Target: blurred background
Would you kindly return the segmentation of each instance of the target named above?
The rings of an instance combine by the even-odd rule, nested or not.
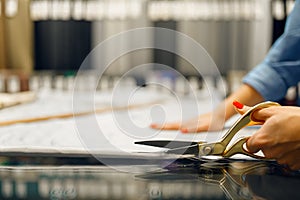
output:
[[[29,88],[38,86],[23,85],[18,88],[19,82],[32,77],[37,74],[50,74],[51,81],[57,75],[68,77],[73,76],[79,68],[84,59],[97,44],[114,35],[133,28],[152,27],[162,27],[178,31],[186,34],[204,47],[215,62],[225,80],[234,79],[240,80],[243,75],[261,61],[274,41],[282,34],[286,18],[293,7],[295,0],[1,0],[0,25],[0,66],[3,71],[0,81],[0,91],[11,90],[25,90]],[[113,62],[105,74],[109,76],[120,76],[132,68],[145,63],[160,63],[175,69],[187,77],[194,76],[199,77],[191,65],[183,59],[171,53],[160,50],[147,50],[143,49],[124,55]],[[148,39],[154,43],[163,41],[172,44],[173,49],[189,48],[175,36],[166,37],[154,34]],[[104,52],[108,55],[132,42],[124,39],[118,46],[111,46]],[[3,77],[12,76],[7,80],[15,86],[10,87]],[[198,56],[196,51],[193,56]],[[228,90],[230,93],[231,85]],[[17,77],[13,76],[17,73]]]
[[[170,165],[171,173],[164,170],[160,173],[135,176],[101,166],[89,157],[85,159],[71,152],[85,153],[88,147],[82,136],[86,135],[98,144],[105,158],[112,158],[131,165],[129,171],[136,171],[140,165],[143,172],[152,159],[136,158],[138,164],[126,159],[124,152],[148,152],[148,147],[133,144],[136,140],[153,138],[173,140],[214,142],[220,133],[200,134],[180,134],[176,131],[157,131],[149,127],[151,123],[184,120],[212,110],[215,105],[241,84],[242,77],[262,60],[275,40],[283,33],[287,15],[291,12],[295,0],[0,0],[0,175],[0,199],[127,199],[189,199],[251,199],[259,197],[260,191],[268,195],[287,194],[286,190],[296,192],[299,187],[299,175],[295,182],[285,169],[280,170],[271,166],[269,170],[255,161],[250,165],[244,161],[230,164],[212,162],[207,165],[197,165],[191,172],[187,163],[179,163],[180,169]],[[173,53],[155,49],[141,49],[122,55],[111,64],[99,81],[95,70],[103,61],[98,59],[96,63],[83,73],[77,74],[78,70],[86,57],[98,44],[115,35],[131,29],[146,27],[161,27],[177,31],[185,34],[204,47],[222,74],[199,74],[190,63]],[[161,35],[154,32],[147,37],[148,42],[154,44],[167,43],[174,52],[188,50],[190,55],[198,58],[201,53],[189,51],[189,45],[175,35]],[[113,46],[107,46],[103,53],[105,59],[114,53],[131,45],[138,37],[126,38]],[[90,121],[94,115],[103,134],[98,134],[98,129],[85,125],[80,135],[78,131],[78,119]],[[130,76],[121,77],[133,68],[148,63],[152,71],[138,70]],[[78,96],[74,96],[73,90],[76,79],[79,91]],[[287,95],[295,100],[296,86]],[[250,128],[244,132],[248,136],[256,129]],[[94,91],[96,83],[97,91],[90,99],[89,91]],[[274,183],[279,183],[280,190],[274,190]],[[147,81],[161,84],[159,89],[156,84],[147,85]],[[252,175],[252,165],[259,168]],[[90,130],[96,130],[96,136],[92,135]],[[158,68],[157,63],[168,67]],[[50,165],[60,167],[51,169]],[[98,139],[98,135],[103,136],[102,140]],[[73,118],[77,116],[76,125]]]

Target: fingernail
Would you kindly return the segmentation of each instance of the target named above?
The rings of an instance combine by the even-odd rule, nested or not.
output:
[[[152,128],[156,128],[157,126],[157,124],[151,124],[150,127]]]
[[[188,129],[186,128],[184,128],[180,130],[182,131],[180,132],[184,133],[188,133]]]
[[[236,108],[241,109],[245,106],[241,103],[237,101],[233,101],[233,104]]]

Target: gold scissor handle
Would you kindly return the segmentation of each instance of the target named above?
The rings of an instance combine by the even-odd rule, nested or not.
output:
[[[268,101],[266,102],[260,103],[256,105],[251,108],[241,116],[225,134],[221,141],[215,143],[199,144],[199,156],[210,155],[219,155],[224,156],[224,152],[226,152],[226,148],[238,131],[245,127],[245,126],[252,125],[256,123],[262,123],[262,121],[256,119],[252,114],[261,109],[273,106],[280,106],[280,104],[273,102]],[[257,156],[245,150],[243,147],[245,140],[241,140],[234,143],[230,151],[232,155],[239,153],[245,154],[250,156],[256,158]]]
[[[235,142],[229,149],[224,151],[223,156],[224,157],[230,157],[236,154],[242,154],[258,159],[267,159],[266,157],[257,155],[248,151],[249,150],[245,149],[246,145],[245,147],[247,140],[251,137],[244,137]]]

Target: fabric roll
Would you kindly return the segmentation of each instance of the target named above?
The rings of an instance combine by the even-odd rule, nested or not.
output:
[[[17,12],[13,13],[9,16],[6,11],[4,26],[5,28],[6,55],[6,65],[8,69],[18,70],[26,72],[31,72],[33,68],[33,24],[30,18],[30,0],[15,0],[17,4]]]
[[[5,45],[5,38],[4,15],[4,6],[5,0],[0,0],[1,9],[0,14],[1,12],[0,17],[0,69],[2,69],[6,68],[6,62]]]
[[[173,53],[158,49],[154,49],[153,52],[153,59],[154,63],[158,63],[161,64],[177,69],[177,59],[175,54]],[[176,42],[177,39],[175,34],[169,35],[168,36],[164,35],[159,35],[155,33],[154,36],[154,40],[155,46],[159,46],[155,44],[163,44],[169,47],[174,51],[172,52],[176,52],[177,45]],[[165,28],[177,31],[177,21],[171,20],[168,21],[154,21],[153,24],[154,27]]]
[[[59,20],[53,20],[49,19],[51,20],[36,21],[34,30],[35,32],[34,45],[35,43],[35,70],[53,70],[57,71],[72,70],[78,70],[86,56],[90,53],[91,49],[91,22],[83,20],[65,20],[67,21]]]
[[[278,0],[276,1],[272,1],[271,3],[272,7],[273,29],[272,40],[272,44],[283,34],[286,21],[287,17],[287,0]]]

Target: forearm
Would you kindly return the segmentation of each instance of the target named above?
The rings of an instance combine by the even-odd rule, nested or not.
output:
[[[243,84],[239,89],[234,92],[229,96],[219,105],[217,109],[219,109],[223,114],[225,118],[225,120],[227,120],[235,114],[236,114],[236,112],[233,105],[232,106],[233,101],[237,101],[242,103],[243,104],[247,105],[252,106],[260,102],[264,101],[264,98],[253,88],[249,85],[245,84]]]

